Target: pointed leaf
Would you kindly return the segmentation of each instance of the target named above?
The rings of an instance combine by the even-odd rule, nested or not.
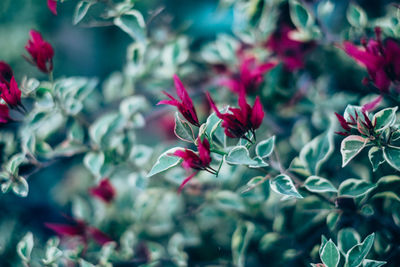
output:
[[[171,168],[176,166],[182,162],[182,159],[178,157],[172,155],[176,150],[183,149],[179,147],[174,147],[176,148],[172,148],[165,152],[161,154],[157,160],[157,161],[153,166],[150,172],[148,173],[147,177],[150,177],[156,174],[167,170]]]
[[[384,159],[382,150],[379,147],[375,146],[369,150],[368,155],[370,162],[373,168],[373,172],[377,171],[378,167],[383,163],[385,162],[385,159]]]
[[[351,179],[347,179],[340,184],[338,192],[339,195],[345,195],[354,197],[358,197],[366,194],[376,187],[376,185],[374,184],[369,183],[363,180],[356,179],[350,178]]]
[[[258,143],[256,147],[256,155],[260,157],[261,158],[265,158],[271,155],[274,149],[275,140],[275,136],[273,136],[271,137]]]
[[[398,108],[399,107],[396,107],[392,108],[387,108],[380,111],[376,113],[373,117],[372,122],[375,126],[374,130],[378,133],[393,125],[396,121],[396,112]]]
[[[94,3],[86,1],[85,1],[81,1],[77,4],[73,18],[73,24],[75,25],[79,23],[84,17],[92,4]]]
[[[114,24],[120,28],[128,34],[134,39],[137,41],[142,42],[145,40],[146,36],[145,27],[145,23],[144,19],[142,15],[139,11],[135,10],[130,10],[130,11],[114,19]]]
[[[21,259],[25,262],[29,262],[31,257],[31,253],[34,246],[33,234],[30,232],[28,232],[17,245],[17,252]]]
[[[337,192],[337,190],[330,181],[324,178],[317,176],[311,176],[307,178],[304,184],[305,188],[312,192]]]
[[[398,171],[400,171],[400,149],[399,147],[387,146],[388,147],[383,147],[383,155],[388,164]]]
[[[259,163],[251,158],[250,157],[249,152],[246,147],[242,146],[238,146],[234,148],[233,148],[226,157],[225,159],[228,164],[237,165],[255,165]]]
[[[291,197],[299,198],[303,198],[298,192],[293,183],[293,182],[290,177],[284,174],[281,174],[270,180],[270,185],[272,190],[279,194],[280,194]]]
[[[336,246],[332,241],[333,240],[329,240],[325,245],[321,252],[321,253],[320,257],[322,262],[324,263],[326,267],[334,267],[338,266],[340,259],[340,254],[337,247]]]
[[[175,113],[175,123],[174,132],[177,137],[182,140],[188,142],[193,143],[195,138],[194,135],[193,131],[189,123],[185,121],[180,118],[179,117],[178,113]]]
[[[370,250],[373,244],[375,235],[376,234],[372,233],[364,239],[364,241],[360,244],[358,244],[351,248],[348,252],[346,256],[346,264],[347,264],[352,267],[356,267],[360,266]]]
[[[340,251],[344,254],[346,254],[353,246],[357,245],[360,241],[360,237],[358,233],[352,228],[344,228],[344,229],[339,230],[337,240],[338,238],[338,246]]]
[[[355,135],[351,135],[342,140],[341,145],[341,149],[340,149],[342,156],[342,167],[345,167],[356,155],[360,153],[365,146],[368,141],[368,139],[360,136]]]

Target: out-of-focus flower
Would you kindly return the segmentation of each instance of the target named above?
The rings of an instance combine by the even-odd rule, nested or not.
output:
[[[304,60],[307,53],[315,47],[315,43],[312,41],[304,42],[297,40],[291,39],[290,33],[295,29],[290,26],[286,24],[277,27],[277,29],[269,38],[266,43],[266,47],[272,51],[283,63],[285,68],[289,71],[294,71],[300,69],[304,67]]]
[[[108,178],[101,180],[99,184],[95,187],[90,188],[89,191],[91,195],[107,203],[109,203],[113,201],[116,195],[116,193],[115,189],[109,180]]]
[[[229,108],[230,113],[226,113],[222,114],[216,106],[209,93],[207,91],[207,96],[209,100],[210,104],[212,108],[215,112],[218,117],[222,120],[221,126],[226,129],[224,131],[227,136],[233,138],[243,138],[251,142],[246,136],[246,133],[250,131],[255,138],[255,130],[259,128],[261,124],[264,117],[264,112],[259,97],[257,96],[252,108],[246,101],[245,92],[242,90],[239,96],[238,102],[239,108]]]
[[[186,120],[192,124],[198,127],[200,126],[200,125],[192,100],[188,94],[184,86],[177,75],[173,75],[175,76],[173,77],[176,90],[178,96],[181,100],[181,102],[180,102],[172,96],[166,92],[164,90],[163,92],[166,96],[170,98],[170,100],[164,100],[160,101],[157,105],[163,104],[170,105],[177,107],[179,111]]]
[[[13,72],[11,67],[10,66],[10,65],[3,61],[0,61],[0,82],[7,84],[8,84],[13,76]]]
[[[11,119],[9,115],[9,110],[8,106],[4,104],[0,104],[0,123],[6,123],[10,121]]]
[[[25,57],[29,62],[38,67],[38,69],[45,73],[50,73],[53,69],[53,61],[54,51],[52,47],[48,42],[44,41],[40,33],[34,30],[30,30],[30,39],[25,47],[25,48],[30,55],[32,57],[30,58]]]
[[[21,105],[21,92],[15,80],[14,76],[13,76],[8,84],[0,82],[0,88],[1,98],[12,108],[16,107]]]
[[[205,170],[213,174],[216,174],[216,172],[210,165],[211,160],[210,153],[210,145],[208,140],[204,137],[203,143],[200,138],[197,139],[198,153],[188,149],[174,151],[173,155],[179,157],[183,159],[182,166],[188,170],[192,169],[197,170]],[[190,181],[198,172],[195,172],[192,174],[183,181],[178,190],[179,193],[182,190],[186,183]]]
[[[277,62],[271,61],[264,63],[259,64],[254,56],[243,56],[239,55],[240,59],[239,72],[231,74],[229,78],[222,78],[219,84],[225,86],[229,88],[234,92],[239,93],[243,90],[248,93],[254,93],[264,79],[264,74],[277,65]]]
[[[55,15],[57,15],[57,1],[55,0],[47,0],[47,5],[50,11]]]
[[[113,241],[110,237],[98,229],[94,227],[87,225],[84,221],[80,220],[74,220],[75,224],[73,225],[60,224],[50,223],[45,223],[45,226],[50,229],[57,233],[61,237],[75,237],[80,238],[83,243],[87,244],[89,240],[93,240],[100,245],[103,245],[108,242]]]
[[[386,39],[384,43],[381,38],[381,28],[375,28],[376,36],[376,40],[372,39],[368,40],[362,40],[363,47],[356,46],[352,43],[348,42],[343,43],[342,49],[359,64],[367,69],[369,77],[364,80],[365,82],[372,81],[377,88],[381,90],[381,92],[387,93],[392,82],[400,82],[400,45],[393,39]]]

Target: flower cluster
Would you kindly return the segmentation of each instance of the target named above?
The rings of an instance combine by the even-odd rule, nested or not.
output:
[[[16,81],[15,80],[12,69],[7,63],[2,61],[0,64],[0,96],[6,104],[0,104],[0,123],[6,123],[12,120],[9,114],[9,108],[13,108],[21,111],[21,107],[23,110],[24,108],[21,103],[21,92]]]
[[[225,134],[229,137],[234,138],[243,138],[251,142],[253,142],[245,135],[249,132],[251,132],[255,138],[255,130],[259,128],[261,124],[264,117],[264,112],[259,97],[257,96],[252,108],[246,101],[246,97],[243,89],[239,95],[238,102],[239,108],[229,108],[230,113],[222,113],[219,111],[209,93],[207,95],[209,101],[212,108],[216,114],[222,121],[221,125],[224,129]]]
[[[376,40],[372,39],[367,41],[363,38],[362,43],[363,47],[357,46],[349,42],[344,42],[342,49],[359,64],[367,69],[369,77],[364,80],[364,83],[372,82],[381,92],[386,93],[388,92],[391,84],[400,82],[400,45],[393,39],[387,39],[382,41],[380,28],[375,28],[376,36]]]

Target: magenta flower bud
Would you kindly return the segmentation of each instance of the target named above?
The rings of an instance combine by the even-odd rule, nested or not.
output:
[[[8,106],[4,104],[0,104],[0,123],[6,123],[10,121],[11,121],[11,119],[9,115],[9,108]]]
[[[32,64],[37,66],[39,70],[45,73],[50,73],[53,69],[53,61],[54,51],[52,47],[48,42],[44,41],[40,33],[34,30],[30,30],[30,39],[25,47],[25,48],[30,55],[32,59],[25,58]]]
[[[107,203],[109,203],[113,201],[116,195],[116,191],[115,189],[109,180],[107,179],[108,178],[104,179],[95,187],[90,188],[89,191],[92,196],[97,198]]]
[[[1,98],[12,108],[21,105],[21,93],[20,89],[19,89],[14,77],[12,77],[9,84],[4,83],[0,83],[0,88]]]
[[[47,0],[47,5],[49,10],[55,15],[57,15],[57,1],[55,0]]]

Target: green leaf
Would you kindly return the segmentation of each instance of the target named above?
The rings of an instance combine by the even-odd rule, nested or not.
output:
[[[25,262],[29,262],[31,258],[31,253],[33,249],[34,245],[33,234],[30,232],[28,232],[17,245],[17,252],[21,259]]]
[[[300,153],[299,157],[302,162],[308,171],[313,175],[317,175],[322,165],[329,157],[332,153],[334,149],[333,142],[333,134],[329,131],[318,136],[304,146]]]
[[[174,132],[177,137],[182,140],[188,142],[193,143],[195,138],[194,135],[193,131],[189,123],[185,121],[180,118],[178,113],[175,113],[175,123]]]
[[[231,244],[233,261],[234,265],[240,267],[244,267],[245,265],[246,251],[252,236],[253,236],[255,229],[255,227],[253,223],[247,221],[245,222],[240,222],[237,227],[234,233],[233,234]]]
[[[367,259],[364,259],[363,262],[362,266],[365,267],[379,267],[384,265],[388,262],[383,261],[379,261]]]
[[[284,174],[281,174],[270,180],[270,185],[272,190],[280,194],[291,197],[299,198],[303,198],[298,192],[293,183],[293,182],[290,177]]]
[[[399,147],[389,146],[385,146],[387,147],[383,147],[383,155],[388,164],[398,171],[400,171],[400,149]]]
[[[74,15],[73,18],[73,24],[75,25],[79,23],[84,17],[88,11],[90,7],[93,3],[89,1],[80,1],[77,5],[75,9]]]
[[[251,165],[248,166],[251,168],[255,168],[266,167],[270,165],[268,163],[263,161],[260,157],[257,156],[252,159],[257,162],[257,164]]]
[[[396,122],[396,112],[398,108],[399,107],[395,107],[393,108],[387,108],[380,111],[376,113],[373,117],[372,122],[374,126],[375,124],[374,132],[379,133],[391,126]]]
[[[311,176],[307,178],[304,184],[304,185],[306,188],[308,190],[312,192],[337,192],[337,190],[330,181],[324,178],[317,176]]]
[[[375,235],[376,234],[372,233],[364,239],[364,241],[360,244],[358,244],[351,248],[348,252],[346,256],[346,264],[350,267],[355,267],[360,266],[370,250],[373,244]]]
[[[360,241],[360,237],[358,233],[352,228],[343,228],[345,229],[341,229],[338,233],[338,238],[337,236],[339,250],[344,254],[346,254],[353,246],[357,245]]]
[[[353,27],[362,28],[366,26],[368,20],[366,12],[358,5],[354,3],[350,3],[347,10],[346,16],[348,21]]]
[[[218,118],[215,112],[214,112],[206,119],[205,133],[211,138],[214,132],[216,131],[222,120]]]
[[[223,210],[230,210],[239,211],[243,212],[245,210],[245,206],[244,205],[241,197],[232,191],[224,190],[216,193],[214,197],[215,197],[216,206]]]
[[[246,185],[247,187],[240,193],[244,193],[249,191],[260,185],[265,182],[268,178],[268,176],[266,177],[260,176],[256,176],[249,180]]]
[[[141,42],[145,41],[146,37],[145,23],[144,19],[142,15],[139,11],[135,10],[129,10],[131,11],[127,12],[119,17],[114,18],[114,24],[120,28],[124,31],[134,39],[139,42]]]
[[[18,171],[19,167],[25,160],[25,154],[21,153],[17,153],[19,154],[15,154],[7,163],[5,167],[6,170],[10,173],[14,175],[18,175]]]
[[[84,163],[87,168],[92,174],[96,176],[100,176],[100,172],[105,160],[105,157],[103,152],[90,152],[86,154],[84,158]]]
[[[326,267],[334,267],[338,266],[340,259],[340,254],[338,249],[334,243],[333,244],[332,240],[329,240],[322,249],[320,257],[322,262],[324,263]]]
[[[369,150],[368,155],[370,162],[373,168],[373,172],[377,171],[378,167],[383,163],[385,162],[385,159],[384,159],[382,150],[379,147],[375,146]]]
[[[15,194],[21,197],[25,197],[27,196],[29,191],[29,187],[27,182],[23,177],[17,176],[19,177],[15,177],[12,183],[12,189]]]
[[[321,255],[323,249],[328,241],[326,237],[323,235],[321,235],[321,244],[319,248],[319,254]]]
[[[156,163],[153,166],[151,170],[146,177],[150,177],[154,175],[167,170],[176,166],[182,162],[182,159],[178,157],[171,155],[177,150],[183,149],[179,147],[175,147],[168,150],[159,156]]]
[[[142,166],[146,165],[149,161],[152,154],[153,150],[151,147],[143,145],[134,145],[131,150],[129,158],[138,166]]]
[[[95,267],[95,265],[93,265],[93,264],[82,259],[79,259],[79,266],[82,267]]]
[[[338,192],[339,192],[339,195],[345,195],[354,197],[358,197],[366,194],[375,188],[376,186],[375,184],[371,184],[363,180],[356,179],[350,178],[351,179],[347,179],[340,184]]]
[[[242,146],[237,146],[232,149],[226,157],[225,159],[228,164],[237,165],[254,165],[258,164],[258,162],[250,158],[249,152],[246,147]]]
[[[341,149],[340,149],[342,156],[342,167],[345,167],[356,155],[360,153],[367,143],[369,139],[359,136],[355,135],[351,135],[342,140],[341,145]]]
[[[119,109],[120,113],[126,118],[130,118],[135,114],[142,111],[142,112],[147,110],[148,106],[148,102],[145,97],[141,96],[132,96],[124,99],[121,103]]]
[[[275,136],[273,136],[269,138],[258,143],[256,147],[256,155],[260,157],[261,158],[265,158],[271,155],[274,149],[275,140]]]
[[[289,2],[290,6],[290,16],[293,23],[299,28],[304,29],[308,28],[314,24],[314,19],[310,12],[306,9],[306,7],[302,5],[302,3],[296,0],[293,0]]]

